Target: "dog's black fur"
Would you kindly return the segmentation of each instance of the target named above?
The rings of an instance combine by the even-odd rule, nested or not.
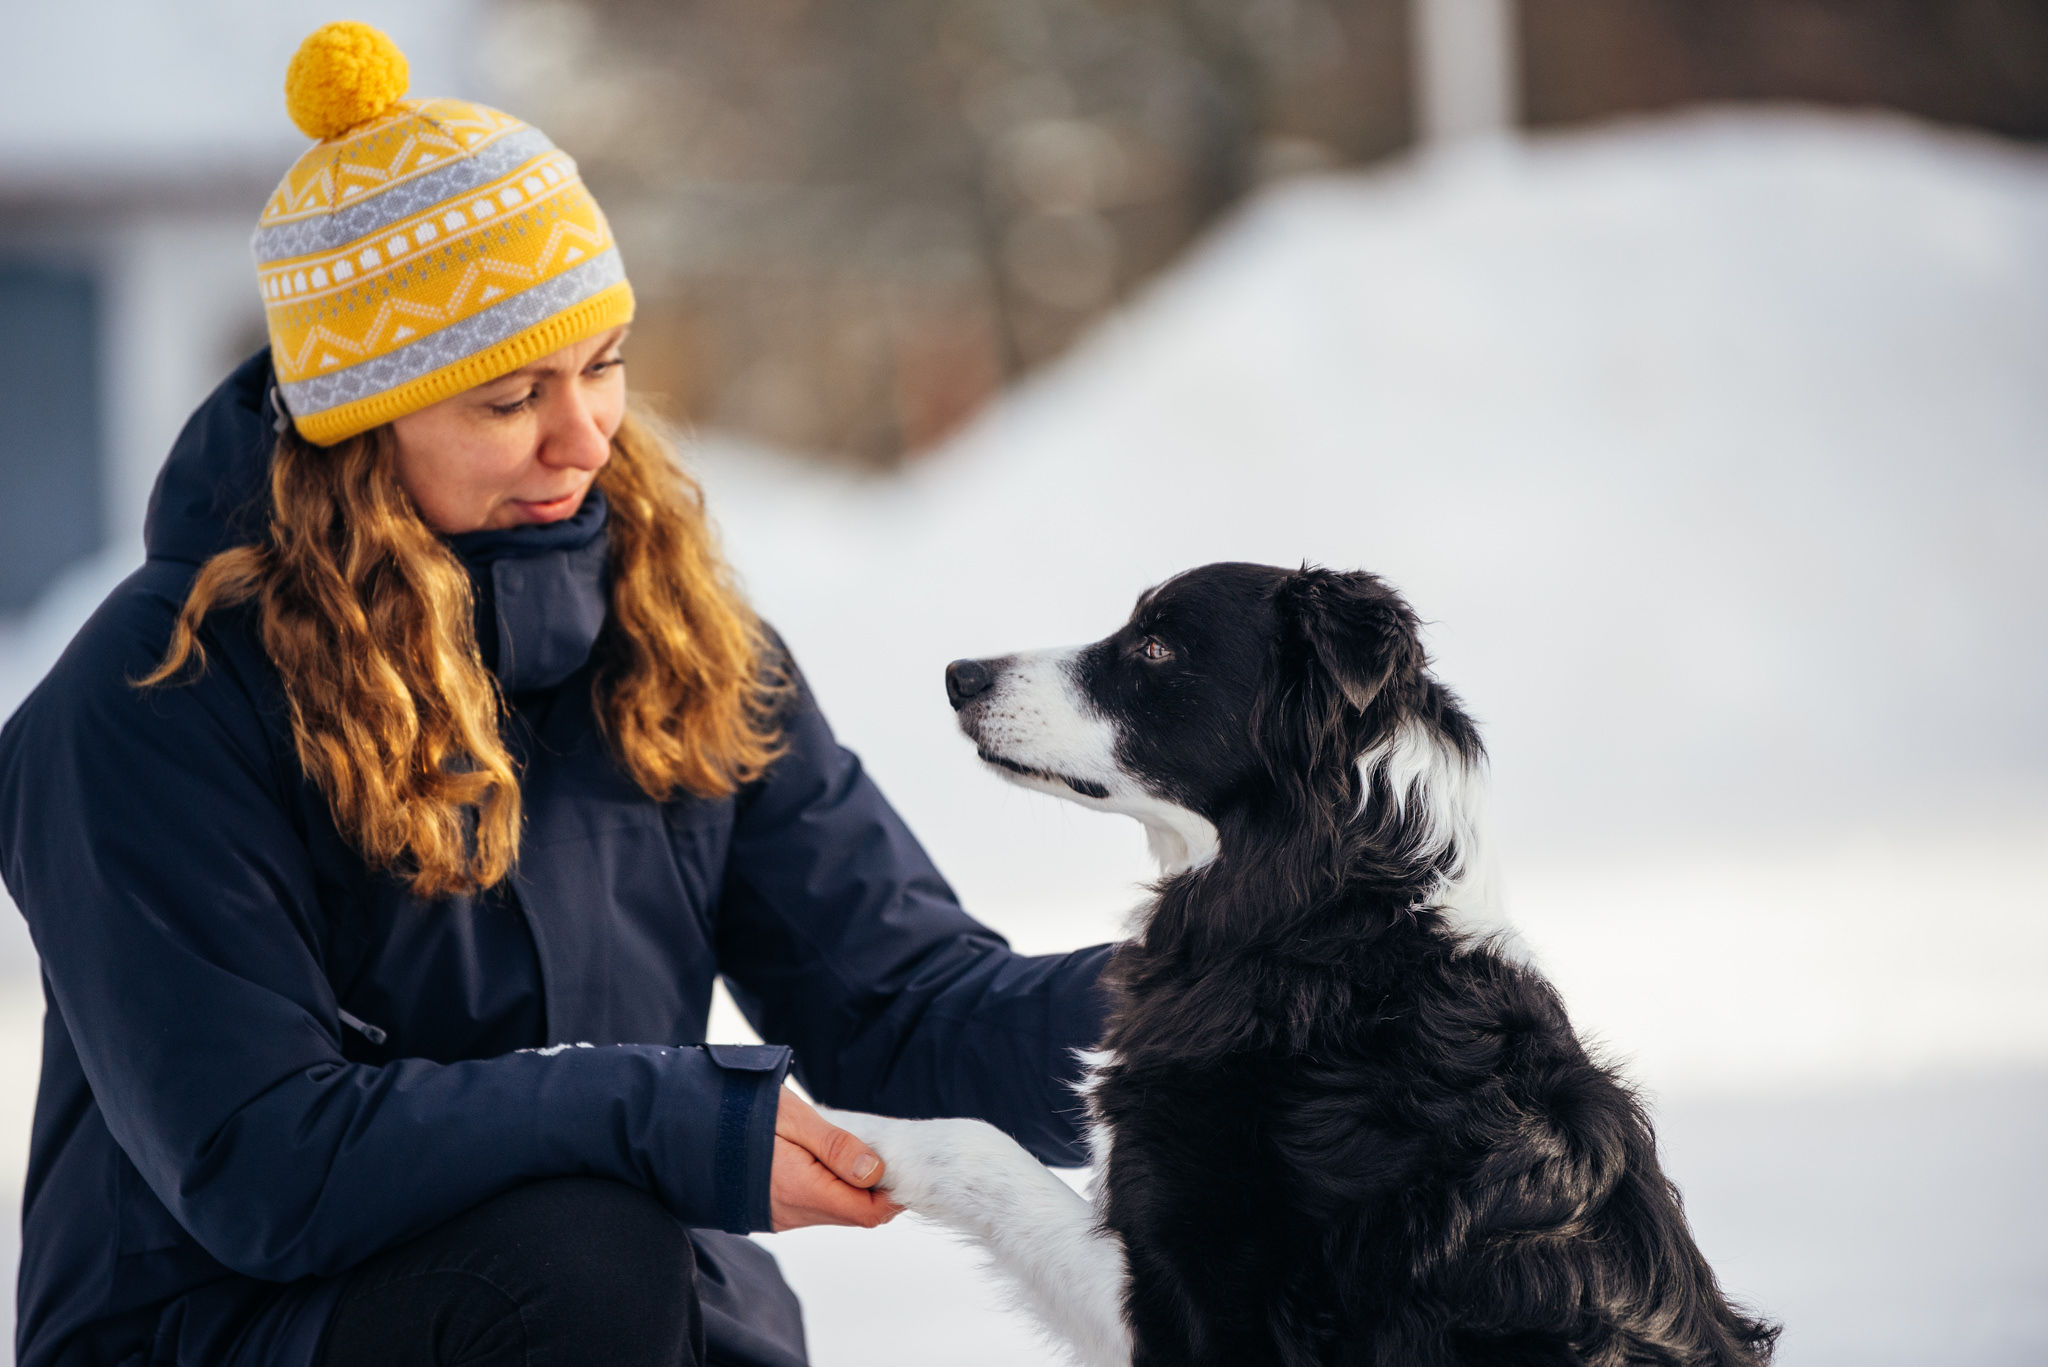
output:
[[[1612,1071],[1587,1057],[1552,986],[1514,956],[1460,940],[1435,902],[1470,852],[1429,825],[1445,794],[1392,791],[1384,768],[1364,779],[1358,760],[1404,727],[1421,726],[1445,763],[1423,786],[1484,761],[1477,730],[1455,697],[1429,676],[1413,612],[1372,575],[1225,563],[1188,573],[1144,596],[1126,627],[1084,651],[1075,665],[1084,696],[1116,726],[1118,765],[1217,827],[1218,857],[1163,879],[1143,934],[1119,950],[1109,976],[1116,1003],[1094,1102],[1112,1134],[1104,1213],[1129,1257],[1128,1312],[1138,1365],[1350,1364],[1395,1367],[1768,1363],[1778,1329],[1731,1307],[1690,1235],[1642,1106]]]

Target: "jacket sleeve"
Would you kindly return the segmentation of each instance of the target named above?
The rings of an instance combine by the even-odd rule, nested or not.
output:
[[[275,1280],[338,1272],[523,1180],[566,1174],[604,1175],[650,1191],[690,1225],[766,1228],[768,1167],[785,1050],[626,1046],[560,1048],[443,1065],[416,1059],[371,1066],[343,1059],[336,1003],[319,961],[316,879],[283,784],[291,776],[224,650],[197,683],[140,691],[123,681],[146,670],[166,633],[168,607],[116,594],[0,736],[0,869],[30,924],[50,990],[107,1127],[155,1194],[204,1249],[235,1271]]]
[[[973,1116],[998,1124],[1046,1162],[1073,1166],[1086,1161],[1078,1054],[1101,1038],[1105,1006],[1096,982],[1111,952],[1104,945],[1056,956],[1019,956],[996,934],[967,915],[926,854],[851,752],[839,745],[799,675],[784,721],[785,754],[739,801],[719,918],[719,961],[740,1005],[765,1038],[794,1045],[796,1073],[819,1099],[833,1105],[908,1117]]]

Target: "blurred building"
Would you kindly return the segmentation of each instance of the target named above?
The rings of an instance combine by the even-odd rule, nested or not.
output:
[[[65,567],[100,550],[115,534],[136,539],[151,478],[183,411],[238,359],[263,343],[262,322],[244,249],[250,218],[238,208],[268,192],[252,171],[221,167],[162,177],[145,170],[87,178],[0,182],[0,489],[0,614],[28,607]]]
[[[144,0],[92,0],[77,5],[24,7],[9,13],[10,70],[0,90],[0,620],[34,602],[65,568],[111,545],[138,551],[142,513],[154,475],[185,416],[233,365],[265,342],[264,326],[248,243],[263,201],[306,142],[285,116],[281,78],[303,34],[332,17],[330,0],[200,0],[171,7]],[[421,7],[373,0],[352,10],[403,35],[420,89],[464,88],[477,8],[467,0]]]

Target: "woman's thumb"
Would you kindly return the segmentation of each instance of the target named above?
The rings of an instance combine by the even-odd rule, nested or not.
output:
[[[831,1123],[794,1093],[784,1090],[778,1114],[777,1133],[803,1147],[840,1179],[855,1187],[869,1188],[879,1181],[884,1168],[883,1161],[856,1135]]]
[[[821,1120],[820,1124],[824,1129],[823,1148],[813,1153],[841,1179],[857,1187],[871,1187],[879,1180],[884,1166],[881,1159],[858,1136]]]

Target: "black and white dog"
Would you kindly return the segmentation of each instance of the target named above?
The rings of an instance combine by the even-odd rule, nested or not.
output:
[[[1091,646],[949,665],[948,694],[981,758],[1019,783],[1144,822],[1164,871],[1137,937],[1119,949],[1109,974],[1116,1005],[1090,1087],[1102,1174],[1095,1208],[980,1121],[841,1119],[882,1153],[898,1200],[978,1240],[1046,1324],[1091,1366],[1356,1364],[1383,1367],[1764,1364],[1778,1330],[1731,1307],[1692,1240],[1642,1107],[1612,1072],[1587,1056],[1558,997],[1491,911],[1482,843],[1483,747],[1460,702],[1428,673],[1413,612],[1374,575],[1221,563],[1186,573],[1143,595],[1125,627]]]

